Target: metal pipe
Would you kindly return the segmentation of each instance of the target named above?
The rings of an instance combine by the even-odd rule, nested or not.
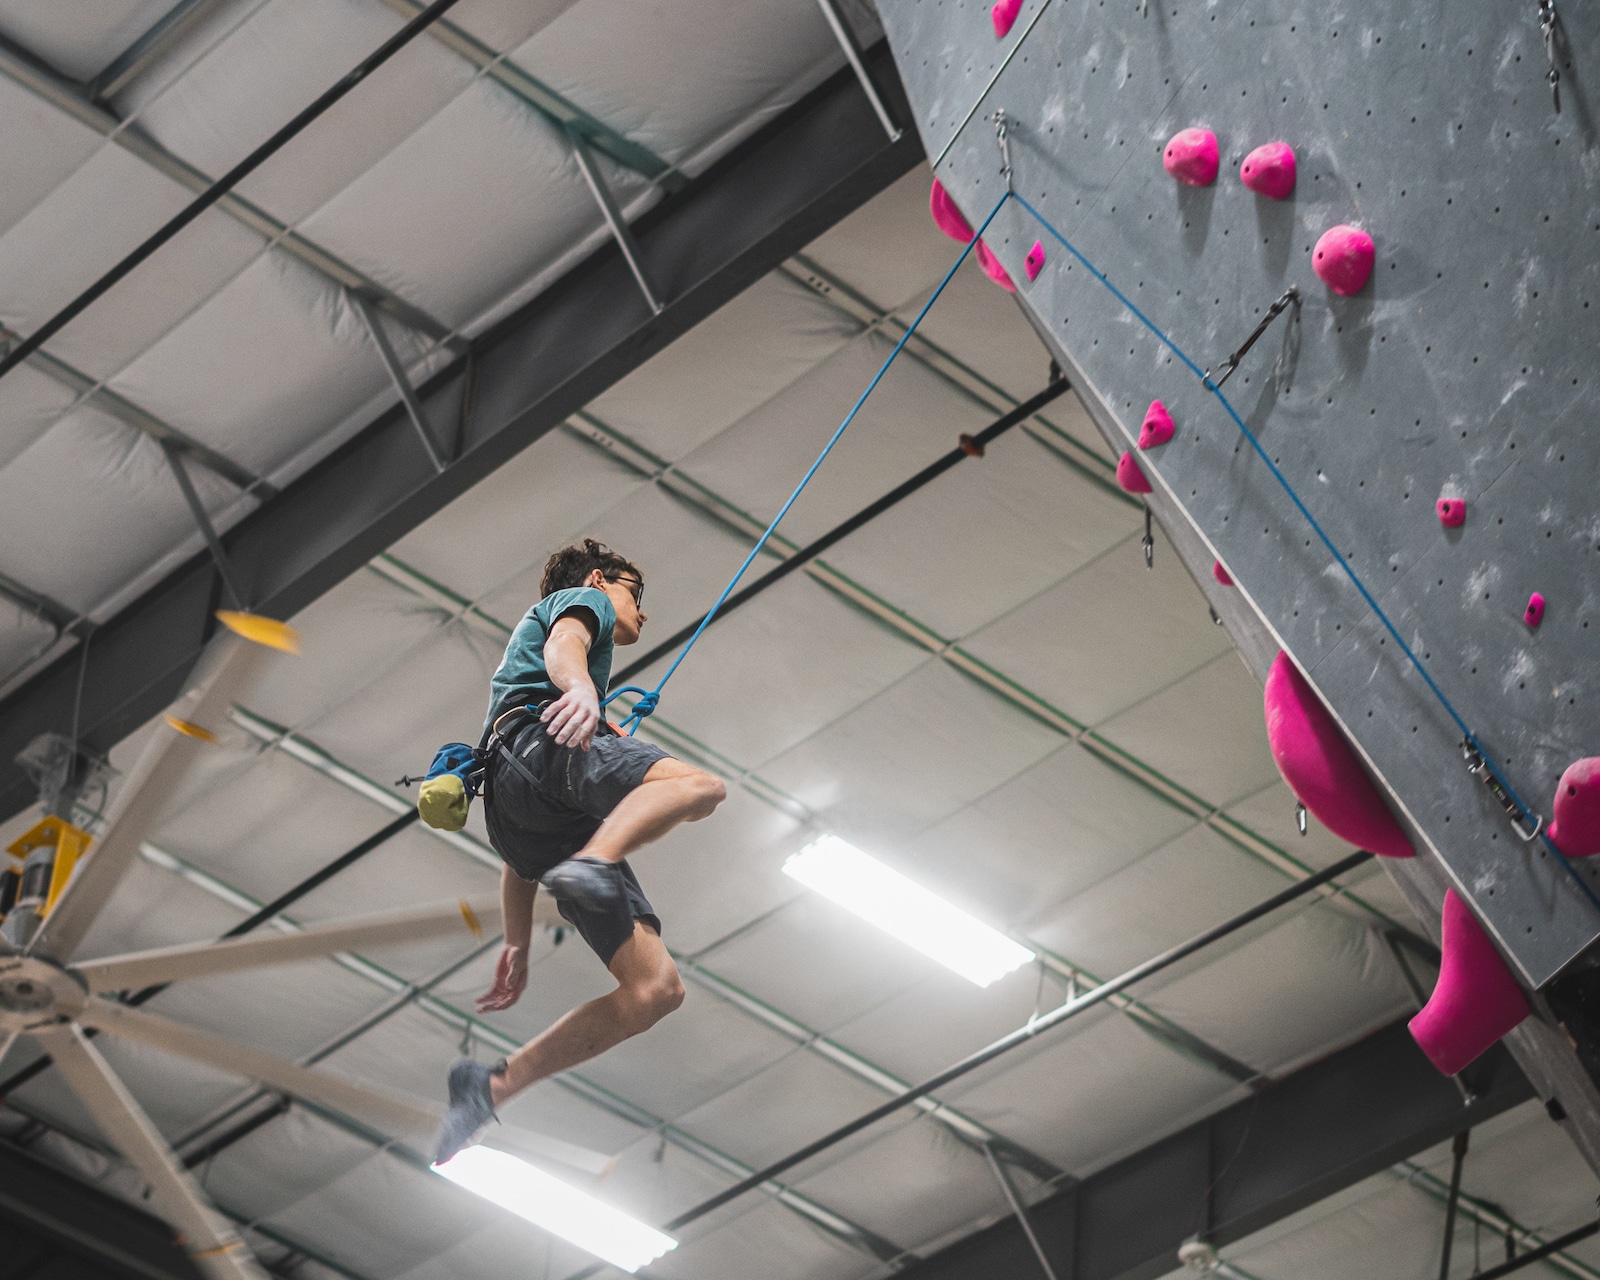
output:
[[[617,243],[652,313],[659,316],[664,307],[656,298],[644,273],[637,244],[606,184],[596,168],[586,141],[580,132],[569,126],[567,132],[577,164]]]
[[[853,31],[838,10],[834,0],[818,0],[819,5],[833,33],[882,126],[890,143],[898,142],[903,132],[895,123],[865,67],[860,47]]]
[[[347,291],[347,298],[363,320],[393,385],[400,396],[409,417],[436,473],[441,475],[446,468],[432,437],[424,409],[387,335],[366,300],[355,293]]]
[[[989,1165],[1026,1238],[1033,1250],[1048,1280],[1059,1280],[1036,1234],[1012,1183],[990,1147],[985,1145],[984,1154]]]
[[[1473,1280],[1496,1280],[1534,1262],[1541,1261],[1553,1254],[1600,1231],[1600,1220],[1584,1225],[1541,1246],[1477,1275]]]
[[[0,378],[12,370],[197,218],[415,38],[458,0],[435,0],[427,8],[169,220],[0,360]]]
[[[973,454],[958,446],[867,506],[730,597],[717,614],[719,620],[799,568],[875,518]],[[1070,389],[1070,383],[1061,378],[971,438],[974,446],[981,449],[1007,430],[1021,422]],[[611,683],[619,686],[677,648],[694,633],[704,620],[702,615],[614,675]]]
[[[1455,1135],[1452,1147],[1453,1159],[1452,1173],[1446,1207],[1446,1214],[1440,1262],[1439,1280],[1448,1280],[1453,1244],[1453,1236],[1459,1200],[1464,1161],[1467,1153],[1470,1134],[1470,1129],[1464,1129]]]
[[[1315,875],[1288,888],[1224,922],[1113,978],[972,1054],[920,1084],[755,1173],[668,1221],[662,1228],[670,1232],[691,1223],[932,1092],[943,1087],[1142,980],[1165,969],[1361,865],[1374,855],[1360,850]]]

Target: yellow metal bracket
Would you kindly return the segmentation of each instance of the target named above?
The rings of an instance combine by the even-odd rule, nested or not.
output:
[[[47,917],[65,887],[77,862],[92,840],[90,834],[56,815],[49,815],[9,845],[5,851],[20,861],[40,848],[55,848],[56,856],[42,915]]]

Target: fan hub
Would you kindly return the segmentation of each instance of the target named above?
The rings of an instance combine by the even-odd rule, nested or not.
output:
[[[62,967],[40,958],[14,956],[0,959],[0,1031],[19,1031],[43,1024],[73,1018],[83,1007],[88,997],[84,985]]]

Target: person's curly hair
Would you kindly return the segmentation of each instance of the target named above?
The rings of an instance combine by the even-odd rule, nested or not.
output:
[[[591,538],[586,538],[581,542],[563,547],[550,556],[545,566],[541,582],[541,599],[559,590],[581,586],[594,570],[599,569],[609,581],[616,581],[624,575],[631,575],[642,583],[645,576],[637,566],[620,554]]]

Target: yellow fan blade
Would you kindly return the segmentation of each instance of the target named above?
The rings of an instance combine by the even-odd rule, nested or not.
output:
[[[252,613],[221,610],[216,613],[216,617],[233,632],[248,640],[274,649],[293,654],[299,654],[299,634],[296,629],[280,621]]]
[[[163,720],[172,728],[183,735],[214,745],[220,741],[217,735],[202,726],[179,718],[170,714],[163,714]]]

